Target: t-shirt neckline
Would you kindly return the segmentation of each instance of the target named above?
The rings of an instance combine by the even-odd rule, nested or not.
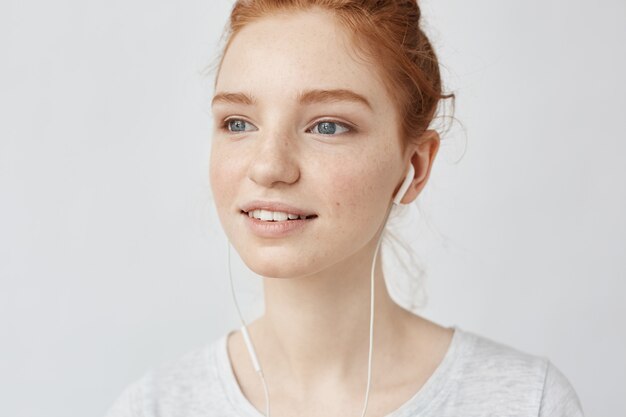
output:
[[[446,390],[446,385],[453,382],[453,377],[460,365],[456,363],[461,351],[466,347],[467,333],[457,325],[451,326],[454,331],[450,344],[443,358],[435,370],[418,391],[404,403],[392,412],[383,417],[409,417],[423,412],[434,407],[442,400]],[[264,417],[264,414],[257,410],[243,393],[236,379],[228,353],[227,344],[228,336],[236,330],[230,330],[217,341],[213,357],[220,382],[227,398],[237,413],[247,417]]]

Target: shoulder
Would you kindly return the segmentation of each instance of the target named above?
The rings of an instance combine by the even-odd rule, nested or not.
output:
[[[572,410],[580,408],[576,395],[568,380],[550,361],[547,357],[530,354],[489,338],[456,328],[460,331],[460,337],[462,346],[459,350],[458,366],[454,375],[454,390],[449,396],[447,403],[461,405],[466,415],[484,415],[485,411],[499,415],[518,416],[583,416],[572,411],[567,414],[559,414],[554,411],[563,408],[563,401],[568,401]]]
[[[465,340],[466,348],[462,353],[464,361],[463,375],[468,378],[501,381],[507,380],[516,381],[523,381],[528,384],[535,384],[537,388],[541,388],[548,364],[547,358],[527,353],[500,342],[491,339],[472,332],[461,330],[462,336]]]
[[[547,368],[540,410],[540,417],[582,417],[583,413],[582,406],[576,392],[567,377],[555,366],[550,361]]]
[[[155,417],[159,415],[181,415],[190,416],[213,415],[205,412],[215,408],[221,409],[223,405],[214,403],[223,400],[223,388],[217,374],[216,351],[223,341],[223,337],[202,346],[196,347],[177,357],[164,362],[148,370],[143,376],[129,384],[125,388],[108,410],[105,417]]]

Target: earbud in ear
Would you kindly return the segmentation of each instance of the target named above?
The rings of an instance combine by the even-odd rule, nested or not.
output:
[[[409,164],[409,170],[393,201],[394,204],[399,205],[406,192],[410,185],[413,179],[415,172],[415,170],[412,164]]]

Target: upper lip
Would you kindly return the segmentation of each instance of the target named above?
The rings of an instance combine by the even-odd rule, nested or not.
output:
[[[301,209],[291,205],[285,203],[274,201],[253,200],[242,205],[240,209],[246,212],[253,210],[263,209],[263,210],[284,212],[292,214],[310,216],[308,215],[313,215],[316,213],[303,209]]]

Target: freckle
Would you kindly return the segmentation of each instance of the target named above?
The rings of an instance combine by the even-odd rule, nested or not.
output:
[[[340,206],[340,202],[336,202],[336,205],[339,206]]]

